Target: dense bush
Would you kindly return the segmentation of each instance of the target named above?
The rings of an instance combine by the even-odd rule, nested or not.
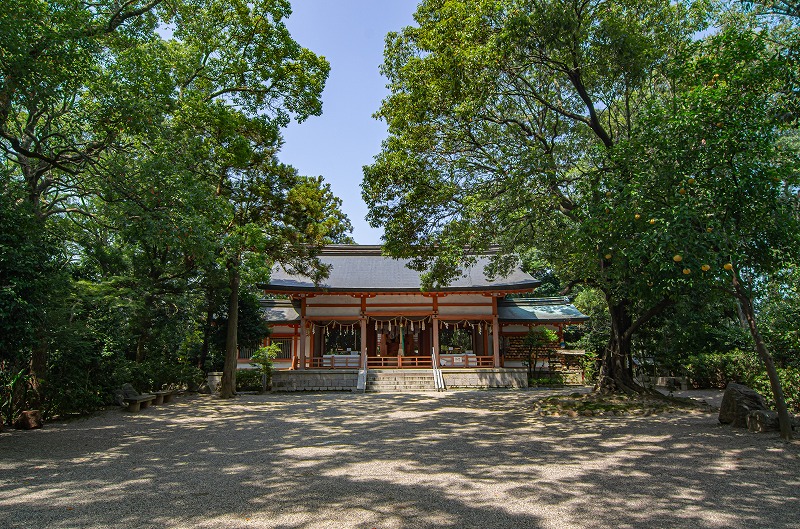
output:
[[[730,382],[736,382],[749,386],[764,395],[770,405],[774,407],[774,400],[768,377],[760,360],[755,352],[736,349],[728,352],[720,353],[701,354],[690,356],[684,367],[690,384],[697,388],[723,388]],[[800,369],[791,366],[777,368],[788,407],[796,412],[800,412]]]
[[[262,375],[260,371],[256,369],[245,369],[241,370],[238,370],[236,374],[236,387],[237,391],[260,391],[262,387]]]
[[[168,386],[193,387],[201,383],[205,377],[202,371],[194,366],[173,362],[154,360],[148,360],[139,363],[127,360],[116,360],[113,376],[114,387],[118,387],[125,383],[130,383],[141,392],[159,390]]]

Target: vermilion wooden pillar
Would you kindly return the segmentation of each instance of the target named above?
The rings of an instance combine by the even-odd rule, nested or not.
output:
[[[368,352],[367,345],[367,318],[363,316],[360,320],[361,342],[361,347],[362,363],[366,368]]]
[[[299,334],[299,344],[298,361],[299,359],[298,369],[304,370],[306,367],[306,353],[307,331],[306,310],[306,299],[304,296],[301,300],[301,314]]]
[[[500,368],[500,342],[499,338],[500,334],[500,328],[498,316],[498,301],[496,296],[492,296],[492,328],[493,362],[495,368]]]

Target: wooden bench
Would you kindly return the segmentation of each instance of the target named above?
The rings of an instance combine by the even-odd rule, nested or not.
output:
[[[135,396],[128,396],[124,398],[127,405],[127,410],[131,412],[137,412],[141,409],[146,408],[157,398],[156,395],[150,394],[143,394]]]

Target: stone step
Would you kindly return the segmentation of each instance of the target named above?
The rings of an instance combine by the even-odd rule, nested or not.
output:
[[[408,384],[417,385],[424,384],[433,383],[433,379],[425,380],[390,380],[382,379],[380,380],[370,380],[366,382],[369,384],[392,384],[399,385]]]
[[[433,380],[429,381],[372,381],[368,382],[368,385],[395,385],[399,386],[406,385],[411,385],[415,386],[433,384]]]
[[[370,381],[429,381],[435,378],[431,376],[426,377],[368,377],[367,380]]]
[[[418,392],[435,392],[435,388],[424,388],[412,389],[405,388],[401,389],[367,389],[366,392],[369,393],[387,393]]]
[[[420,386],[416,387],[400,386],[387,386],[385,387],[367,387],[367,392],[371,392],[392,391],[396,392],[409,391],[435,391],[435,388],[432,386]]]

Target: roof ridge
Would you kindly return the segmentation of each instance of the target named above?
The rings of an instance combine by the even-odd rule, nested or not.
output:
[[[534,297],[536,296],[519,296],[521,297],[509,298],[501,300],[505,302],[521,302],[526,303],[549,304],[571,304],[571,300],[566,296]]]

